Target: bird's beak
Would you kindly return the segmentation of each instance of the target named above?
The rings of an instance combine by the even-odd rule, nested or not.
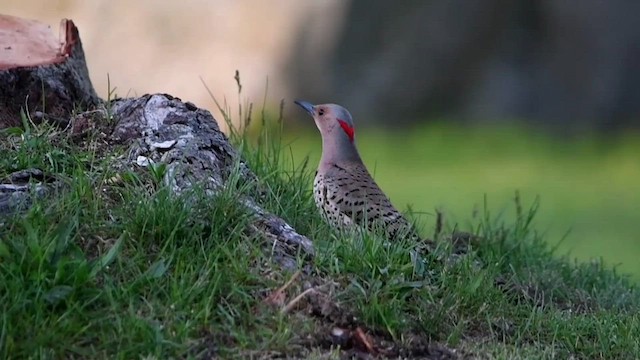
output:
[[[294,103],[295,103],[301,107],[306,111],[312,116],[314,116],[315,112],[315,106],[310,103],[306,101],[299,100],[295,100]]]

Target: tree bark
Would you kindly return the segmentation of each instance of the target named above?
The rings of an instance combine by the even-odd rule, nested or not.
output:
[[[165,94],[156,94],[114,101],[110,106],[117,124],[111,136],[111,143],[128,145],[129,149],[124,167],[145,167],[155,163],[163,163],[167,166],[164,178],[165,185],[169,186],[177,194],[192,190],[197,187],[203,188],[207,195],[212,196],[231,185],[228,180],[237,171],[242,182],[257,182],[257,177],[249,168],[229,142],[225,134],[221,132],[215,120],[209,112],[198,108],[192,104]],[[286,221],[264,209],[260,204],[258,193],[253,196],[242,196],[241,201],[253,215],[252,220],[246,230],[249,234],[257,235],[268,243],[268,249],[278,263],[287,268],[296,268],[298,255],[309,258],[314,255],[314,244],[305,236],[298,233]]]

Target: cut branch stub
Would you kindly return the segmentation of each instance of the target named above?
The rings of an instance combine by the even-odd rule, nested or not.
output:
[[[65,119],[76,109],[86,109],[95,107],[100,101],[91,83],[78,30],[72,21],[65,19],[61,21],[60,40],[53,35],[49,26],[39,22],[0,14],[0,129],[21,124],[20,115],[21,110],[30,113],[37,111],[59,118]]]

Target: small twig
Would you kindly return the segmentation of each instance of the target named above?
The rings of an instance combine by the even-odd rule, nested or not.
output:
[[[514,199],[516,207],[516,212],[517,218],[519,221],[522,217],[523,212],[522,207],[522,206],[519,189],[518,191],[517,189],[515,192],[515,197]]]
[[[325,287],[330,284],[328,283],[327,283],[320,286],[310,288],[304,291],[293,299],[285,306],[281,309],[281,314],[286,314],[292,310],[297,304],[299,302],[306,296],[311,293],[315,292],[320,289]]]
[[[277,292],[282,292],[284,291],[300,276],[301,272],[302,271],[298,270],[292,276],[284,285],[277,290]]]
[[[301,272],[297,271],[285,284],[276,290],[270,293],[263,301],[265,303],[271,305],[275,307],[282,306],[284,303],[286,297],[284,293],[287,288],[297,279]]]
[[[238,94],[241,94],[242,88],[241,82],[240,81],[240,77],[239,70],[237,70],[236,69],[234,78],[237,84],[238,90]]]
[[[441,233],[443,228],[444,216],[442,212],[438,209],[436,209],[436,221],[434,235],[434,239],[438,239],[438,238]]]
[[[358,341],[362,344],[369,354],[376,354],[377,352],[372,342],[372,341],[366,333],[359,327],[357,327],[355,331],[355,336]]]
[[[310,288],[304,291],[293,299],[285,306],[281,309],[281,314],[286,314],[294,308],[297,304],[303,298],[308,294],[316,291],[316,290],[315,286],[314,288]]]
[[[249,103],[248,108],[248,110],[246,116],[244,120],[244,127],[243,132],[246,132],[248,127],[249,127],[251,122],[252,116],[253,107],[253,103]]]

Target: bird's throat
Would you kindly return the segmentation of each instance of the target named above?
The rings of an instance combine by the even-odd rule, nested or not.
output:
[[[320,165],[328,166],[333,164],[345,162],[360,162],[362,161],[354,142],[349,141],[345,138],[334,138],[336,137],[327,139],[323,138],[323,142],[322,146],[323,150]]]

